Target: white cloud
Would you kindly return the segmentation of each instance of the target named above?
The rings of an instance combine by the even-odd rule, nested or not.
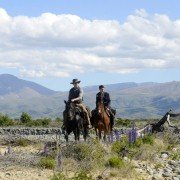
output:
[[[144,9],[136,10],[134,14],[127,17],[126,21],[122,24],[115,20],[93,20],[83,19],[75,15],[67,14],[57,15],[49,13],[45,13],[38,17],[31,17],[21,16],[11,17],[4,9],[0,9],[0,68],[6,67],[13,68],[17,68],[22,76],[35,77],[44,77],[49,76],[66,77],[75,72],[85,73],[86,72],[96,72],[98,71],[110,73],[134,73],[146,69],[180,68],[180,20],[173,21],[166,15],[157,14],[149,15]]]

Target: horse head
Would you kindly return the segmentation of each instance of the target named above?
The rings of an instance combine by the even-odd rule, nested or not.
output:
[[[98,114],[101,115],[103,114],[105,110],[104,105],[102,102],[99,102],[97,105]]]
[[[73,120],[74,119],[76,115],[77,109],[74,103],[73,103],[69,101],[64,101],[65,105],[65,110],[67,113],[67,115],[68,119]]]

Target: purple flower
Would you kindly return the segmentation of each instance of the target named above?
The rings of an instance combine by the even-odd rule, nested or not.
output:
[[[133,131],[133,142],[135,142],[137,138],[137,131],[135,127],[132,131]]]
[[[136,128],[133,127],[130,131],[129,129],[129,143],[131,144],[135,142],[137,138],[137,132]]]
[[[113,143],[114,142],[113,131],[110,135],[111,143]]]
[[[132,144],[133,142],[133,133],[132,132],[134,131],[130,130],[129,131],[129,143]]]
[[[119,140],[120,138],[120,132],[116,129],[115,128],[114,132],[116,140]]]

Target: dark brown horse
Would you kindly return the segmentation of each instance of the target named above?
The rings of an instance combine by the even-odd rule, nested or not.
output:
[[[87,123],[84,119],[84,116],[80,109],[73,103],[64,101],[65,105],[65,111],[63,113],[63,118],[67,119],[66,120],[65,137],[65,138],[68,143],[68,137],[71,132],[73,132],[75,137],[75,141],[79,141],[80,139],[80,135],[82,132],[84,140],[86,141],[88,134],[88,128]]]
[[[110,124],[110,118],[105,108],[104,104],[100,102],[101,103],[98,103],[97,107],[97,111],[96,113],[92,113],[92,123],[94,124],[92,124],[95,129],[96,135],[100,140],[102,137],[102,130],[104,133],[104,137],[103,135],[104,142],[106,139],[106,135],[109,135],[110,134],[112,130]]]

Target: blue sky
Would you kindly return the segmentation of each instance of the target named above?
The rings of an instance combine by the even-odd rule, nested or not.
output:
[[[11,0],[1,0],[0,5],[1,10],[0,25],[2,30],[0,32],[1,38],[0,43],[0,73],[10,73],[22,78],[36,82],[55,90],[67,90],[70,86],[69,82],[74,78],[78,78],[82,80],[82,86],[105,84],[123,82],[164,82],[176,80],[180,81],[180,56],[179,52],[180,48],[180,27],[179,23],[180,19],[180,2],[176,0],[166,2],[162,0],[143,1],[139,0],[132,1],[104,0],[83,0],[79,1],[67,0],[62,1],[58,0],[33,0],[29,1]],[[47,14],[42,16],[43,12]]]

